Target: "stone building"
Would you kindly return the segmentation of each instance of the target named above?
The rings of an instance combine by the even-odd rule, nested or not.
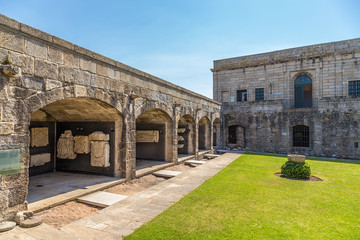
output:
[[[344,41],[307,46],[259,54],[214,61],[213,71],[214,99],[222,103],[222,117],[224,146],[262,152],[285,153],[301,153],[314,156],[352,158],[359,159],[360,123],[360,39],[353,39]]]
[[[123,64],[11,19],[0,14],[0,70],[0,220],[13,218],[16,212],[27,208],[26,200],[28,193],[29,176],[56,171],[61,171],[99,174],[121,178],[132,179],[136,177],[136,162],[144,159],[177,163],[178,154],[198,155],[201,150],[212,151],[214,144],[219,144],[220,103]]]

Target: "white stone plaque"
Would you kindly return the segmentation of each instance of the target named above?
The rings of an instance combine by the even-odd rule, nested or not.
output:
[[[41,166],[51,161],[51,154],[49,153],[43,153],[41,154],[31,155],[30,161],[30,165],[31,167],[34,166]]]
[[[159,131],[155,130],[137,130],[136,133],[136,142],[141,143],[148,143],[159,142]]]
[[[49,143],[48,128],[46,127],[33,127],[35,128],[31,128],[31,147],[43,147],[48,145]]]

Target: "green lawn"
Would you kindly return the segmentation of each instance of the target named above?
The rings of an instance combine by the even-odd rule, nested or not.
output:
[[[244,154],[214,177],[210,179],[157,217],[137,230],[125,239],[263,239],[360,239],[360,162],[323,160],[315,159],[307,160],[311,167],[312,174],[324,180],[319,182],[289,180],[275,176],[274,172],[279,172],[282,164],[286,161],[286,157],[249,154]]]

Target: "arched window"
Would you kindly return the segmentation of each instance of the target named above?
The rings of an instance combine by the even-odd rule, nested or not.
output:
[[[296,147],[309,147],[309,127],[304,125],[298,125],[293,127],[293,146]]]
[[[311,108],[312,106],[312,80],[309,76],[305,75],[300,75],[302,76],[297,77],[294,84],[295,100],[295,108]]]

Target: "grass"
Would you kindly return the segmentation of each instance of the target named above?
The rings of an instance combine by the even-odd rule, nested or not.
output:
[[[307,160],[312,169],[312,174],[324,180],[320,182],[300,181],[286,179],[277,177],[273,174],[278,171],[287,158],[280,156],[252,154],[245,154],[206,182],[148,223],[138,229],[125,239],[247,239],[360,239],[360,166],[359,162],[317,159]]]

